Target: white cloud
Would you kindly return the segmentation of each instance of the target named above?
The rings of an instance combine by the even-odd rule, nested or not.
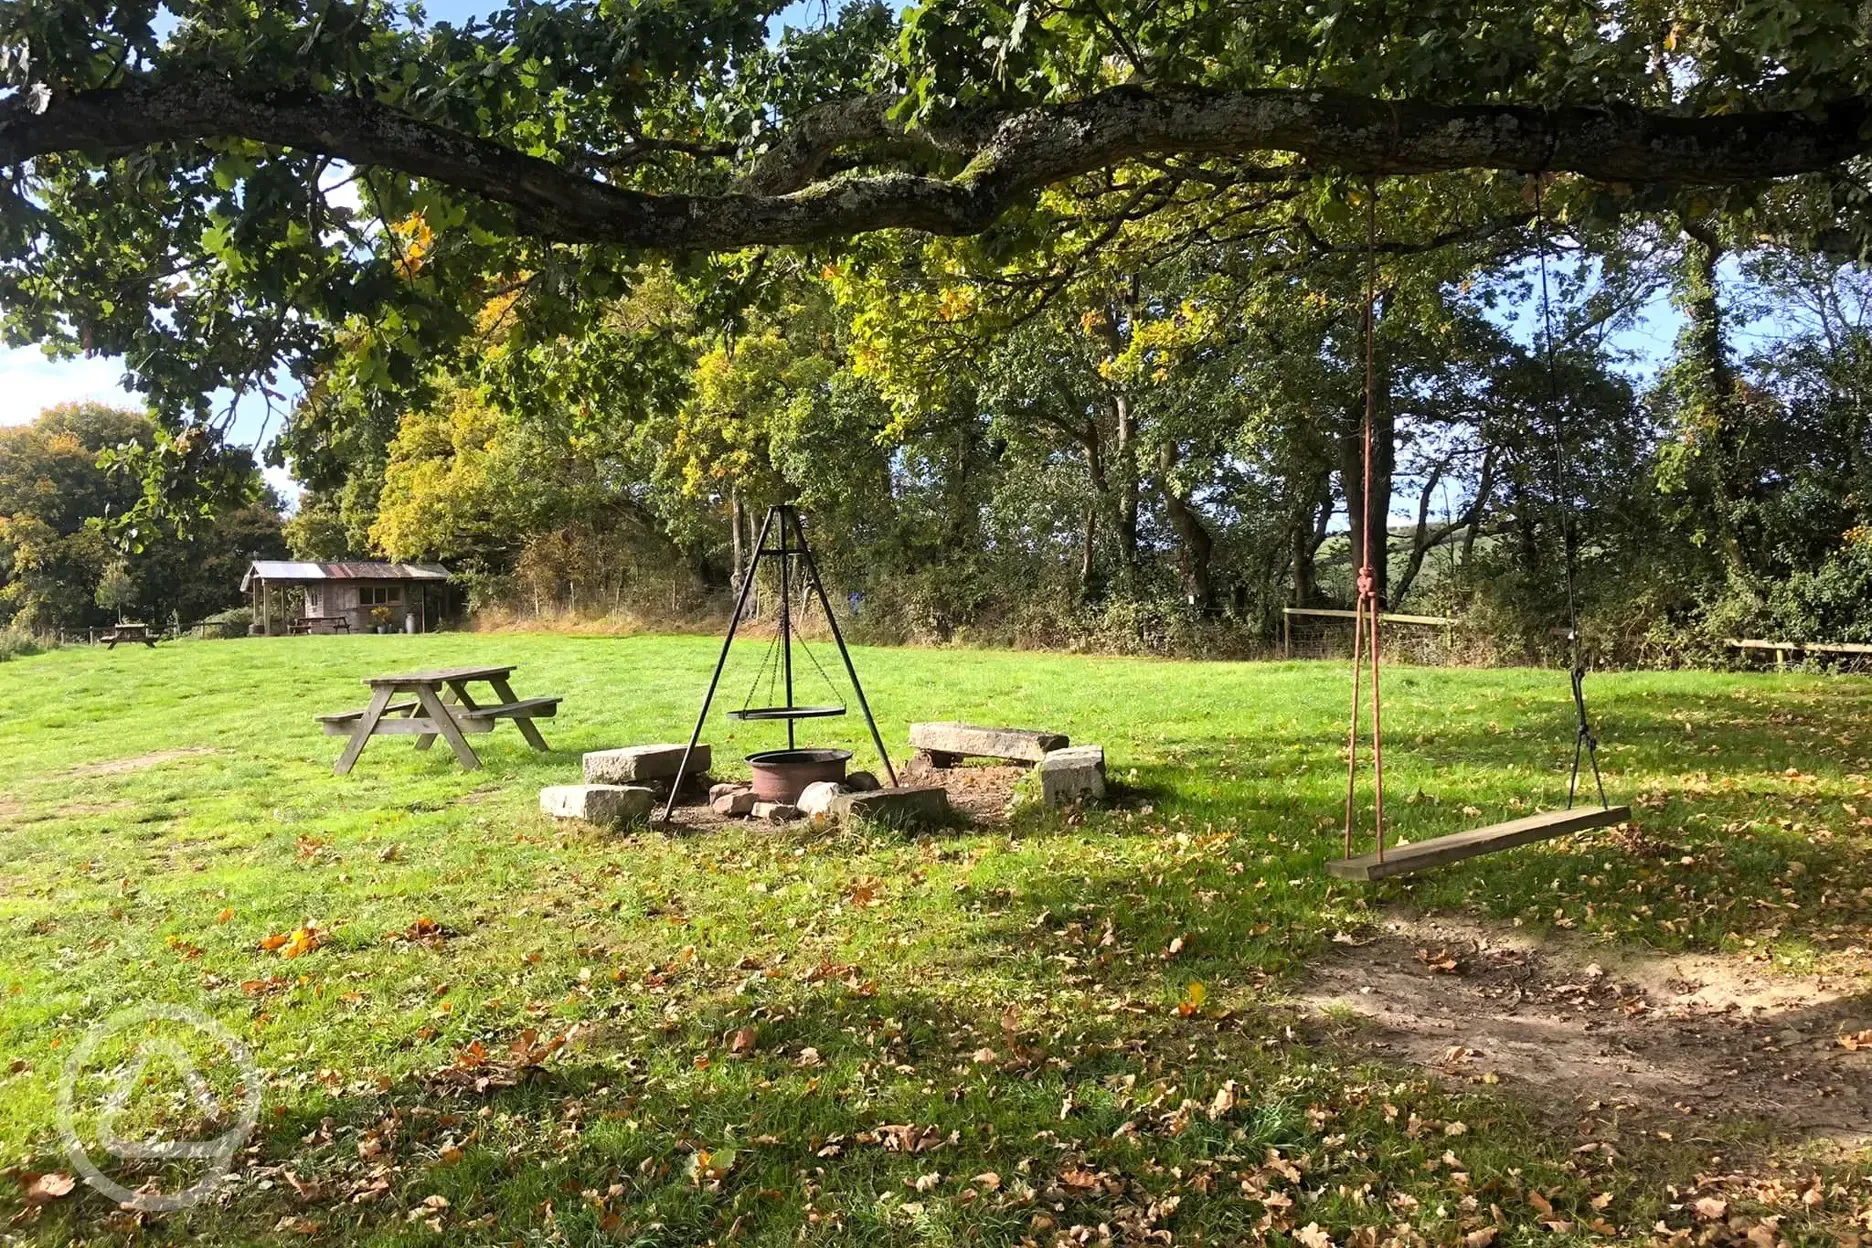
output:
[[[92,401],[142,409],[145,405],[142,399],[126,391],[121,384],[123,372],[121,361],[109,358],[50,360],[38,347],[0,349],[0,425],[29,423],[48,407],[67,402]]]

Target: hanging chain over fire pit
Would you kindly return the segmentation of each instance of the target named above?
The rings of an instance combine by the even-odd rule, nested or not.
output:
[[[850,751],[797,748],[796,721],[846,715],[846,705],[796,705],[795,697],[794,642],[836,694],[836,688],[803,637],[795,638],[796,623],[792,600],[796,588],[803,600],[800,618],[817,599],[881,760],[893,786],[898,780],[821,581],[796,508],[787,503],[768,508],[755,543],[754,557],[745,572],[718,660],[662,815],[668,821],[708,715],[762,562],[777,563],[780,588],[776,633],[741,709],[729,711],[729,718],[744,721],[785,721],[787,748],[750,754],[755,790],[765,800],[790,801],[813,781],[842,779]],[[765,677],[767,684],[767,705],[753,705]],[[775,701],[777,687],[784,687],[784,701]],[[777,545],[769,546],[769,535],[777,536]]]

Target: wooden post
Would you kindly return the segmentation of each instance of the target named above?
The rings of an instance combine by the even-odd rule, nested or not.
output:
[[[1282,625],[1283,647],[1283,659],[1291,659],[1291,616],[1287,610],[1283,609]]]
[[[258,592],[261,636],[269,636],[271,632],[270,609],[270,599],[267,583],[264,579],[257,579],[256,583]]]

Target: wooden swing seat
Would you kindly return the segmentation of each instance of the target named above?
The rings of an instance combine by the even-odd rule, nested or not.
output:
[[[1632,815],[1628,806],[1593,806],[1543,812],[1506,822],[1394,847],[1387,847],[1381,862],[1375,853],[1328,862],[1327,871],[1337,878],[1359,881],[1373,881],[1411,873],[1478,856],[1595,827],[1615,825],[1629,820]]]

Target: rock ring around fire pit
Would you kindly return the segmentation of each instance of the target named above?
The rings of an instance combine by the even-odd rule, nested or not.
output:
[[[809,785],[822,781],[843,783],[852,754],[849,750],[797,748],[759,752],[746,756],[751,769],[754,796],[758,801],[794,804]]]

